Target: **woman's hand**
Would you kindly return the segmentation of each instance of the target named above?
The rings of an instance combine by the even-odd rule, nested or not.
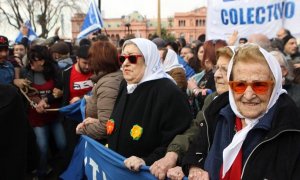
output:
[[[193,91],[193,89],[198,88],[196,80],[193,78],[189,78],[188,83],[188,89],[191,91]]]
[[[52,92],[52,95],[55,96],[53,97],[57,99],[58,98],[62,97],[63,93],[63,91],[57,88],[54,88]]]
[[[100,120],[93,118],[89,117],[84,120],[83,121],[83,122],[77,125],[76,130],[76,134],[85,134],[86,125],[87,126],[91,124],[96,123]]]
[[[80,100],[80,97],[74,97],[68,102],[71,104],[75,103],[76,101]]]
[[[19,88],[23,89],[23,88],[28,86],[32,83],[28,80],[26,79],[14,79],[13,84],[14,82],[14,86],[15,85]]]
[[[164,180],[166,177],[167,173],[169,169],[175,167],[177,162],[178,154],[174,152],[168,152],[164,157],[159,160],[154,162],[150,167],[150,172],[156,177],[161,180]]]
[[[296,63],[293,65],[295,69],[300,68],[300,63]]]
[[[45,113],[46,112],[45,109],[49,107],[49,106],[44,99],[41,99],[35,108],[38,113]]]
[[[127,168],[132,171],[139,171],[139,170],[142,165],[145,165],[145,161],[144,160],[140,158],[135,156],[132,156],[124,160],[124,163]]]
[[[169,169],[167,173],[167,177],[172,180],[182,180],[184,178],[184,174],[181,167],[180,166],[176,166],[176,167]]]
[[[209,177],[208,172],[207,172],[200,168],[196,167],[191,167],[189,171],[189,174],[188,179],[191,180],[209,180]]]

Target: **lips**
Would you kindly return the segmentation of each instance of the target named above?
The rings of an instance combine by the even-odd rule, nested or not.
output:
[[[259,104],[260,103],[253,103],[255,102],[251,103],[247,102],[243,102],[244,105],[251,106],[255,106]]]

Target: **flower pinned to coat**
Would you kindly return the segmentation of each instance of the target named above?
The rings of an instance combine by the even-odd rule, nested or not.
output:
[[[115,127],[115,121],[113,119],[109,119],[108,121],[107,119],[106,126],[107,135],[111,135]]]
[[[139,140],[143,132],[143,128],[140,126],[136,124],[136,125],[133,126],[130,132],[130,134],[134,141],[135,140]]]

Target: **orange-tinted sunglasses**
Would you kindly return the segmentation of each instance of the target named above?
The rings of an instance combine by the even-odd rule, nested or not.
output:
[[[273,81],[257,81],[249,83],[248,82],[236,81],[229,81],[229,84],[231,88],[235,93],[240,94],[244,93],[248,86],[251,86],[252,90],[257,94],[266,94],[267,92],[274,83]]]

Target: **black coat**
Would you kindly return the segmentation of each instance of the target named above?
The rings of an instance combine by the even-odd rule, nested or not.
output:
[[[11,85],[0,85],[0,126],[1,146],[0,161],[1,159],[0,172],[1,179],[25,179],[26,166],[27,158],[27,134],[29,126],[27,119],[26,121],[25,109],[22,98],[20,94],[18,94],[17,89]]]
[[[300,175],[300,117],[295,104],[286,94],[282,94],[275,105],[276,107],[273,117],[271,128],[262,139],[254,148],[243,165],[242,179],[299,179]],[[209,111],[217,113],[205,113],[206,117],[206,122],[200,130],[197,143],[192,146],[188,154],[184,159],[184,169],[186,174],[188,169],[192,165],[203,168],[207,154],[210,149],[214,136],[214,132],[217,122],[216,116],[218,115],[217,111],[211,106],[208,107],[215,110]],[[200,151],[203,154],[199,154]],[[196,152],[198,152],[196,156]]]
[[[143,158],[148,166],[150,165],[155,161],[161,158],[165,155],[166,151],[168,145],[176,135],[182,133],[189,127],[192,117],[187,98],[183,93],[173,82],[165,78],[164,79],[154,80],[143,83],[137,87],[132,94],[127,94],[126,82],[124,80],[121,84],[120,90],[111,117],[115,122],[115,127],[113,132],[108,139],[109,148],[117,152],[126,157],[129,157],[133,155]],[[129,132],[136,123],[143,128],[143,133],[139,140],[133,140]]]

